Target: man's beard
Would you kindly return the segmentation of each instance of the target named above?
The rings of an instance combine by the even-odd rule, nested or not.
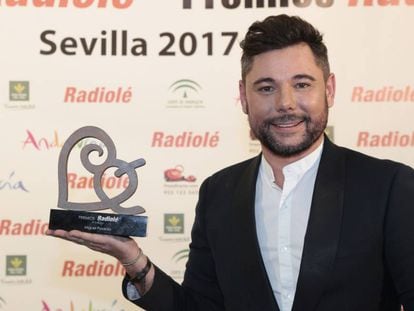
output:
[[[250,126],[257,139],[269,150],[276,155],[283,157],[288,157],[300,154],[310,148],[319,138],[323,134],[327,124],[328,116],[328,106],[326,102],[325,108],[321,115],[318,116],[317,119],[313,120],[307,115],[299,115],[286,113],[286,114],[276,117],[266,119],[260,124],[254,125],[250,119],[249,120]],[[277,135],[272,132],[271,127],[277,124],[282,124],[287,122],[303,122],[305,126],[305,131],[300,141],[295,144],[284,144],[282,140],[278,140]]]

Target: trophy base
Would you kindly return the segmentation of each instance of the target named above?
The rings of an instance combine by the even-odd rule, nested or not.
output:
[[[147,216],[141,216],[118,214],[103,213],[68,210],[62,210],[52,209],[50,212],[49,229],[55,230],[58,229],[62,229],[67,231],[76,230],[93,233],[124,236],[146,237],[147,221]]]

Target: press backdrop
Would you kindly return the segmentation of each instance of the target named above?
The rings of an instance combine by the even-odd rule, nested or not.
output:
[[[328,133],[336,143],[382,158],[389,158],[413,166],[414,132],[412,116],[414,112],[413,54],[414,0],[253,1],[245,0],[103,1],[1,0],[0,8],[0,310],[137,310],[121,296],[122,268],[111,258],[72,244],[45,236],[50,209],[57,207],[58,187],[57,170],[59,153],[64,142],[74,130],[87,125],[99,126],[111,136],[116,146],[118,158],[129,162],[143,157],[147,164],[137,170],[139,182],[138,191],[123,206],[142,205],[149,219],[147,237],[137,240],[153,261],[178,281],[182,281],[198,190],[202,180],[220,168],[256,155],[260,150],[258,143],[250,138],[246,117],[241,111],[238,96],[240,42],[250,24],[267,16],[282,13],[299,15],[314,24],[324,33],[329,52],[332,71],[336,73],[337,89],[335,105],[330,112]],[[96,200],[89,173],[81,166],[77,155],[83,146],[95,141],[89,139],[78,144],[69,158],[68,173],[69,201],[88,202]],[[127,180],[116,180],[109,171],[105,176],[104,189],[111,198],[125,189]]]

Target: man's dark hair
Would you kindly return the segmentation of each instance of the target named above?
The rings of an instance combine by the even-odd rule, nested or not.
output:
[[[258,21],[252,24],[249,28],[244,39],[240,44],[243,51],[241,59],[242,77],[244,82],[246,75],[250,70],[252,66],[254,56],[272,50],[285,48],[300,43],[306,43],[312,51],[317,65],[322,69],[326,81],[330,72],[327,49],[324,43],[322,34],[309,23],[299,17],[282,14],[275,16],[270,16],[262,21]]]

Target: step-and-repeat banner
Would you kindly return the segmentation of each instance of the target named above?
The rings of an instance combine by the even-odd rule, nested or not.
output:
[[[88,125],[98,126],[108,133],[116,145],[117,157],[128,162],[144,157],[148,164],[137,169],[139,183],[137,192],[124,205],[142,205],[149,219],[148,236],[137,240],[153,261],[178,281],[182,281],[199,187],[203,179],[218,169],[260,153],[260,145],[250,137],[246,116],[241,112],[238,90],[240,50],[239,45],[250,23],[268,16],[282,13],[298,15],[311,22],[324,33],[329,52],[332,70],[337,76],[337,93],[335,105],[330,112],[328,135],[338,144],[382,158],[390,158],[413,166],[414,132],[413,121],[414,107],[413,58],[414,0],[178,0],[160,1],[138,0],[0,0],[0,310],[76,311],[81,310],[119,311],[137,309],[122,297],[120,290],[123,268],[110,257],[67,242],[45,236],[50,210],[57,207],[58,189],[58,158],[64,142],[76,129]],[[79,163],[79,157],[70,156],[67,170],[69,202],[96,202],[92,176]],[[104,190],[110,198],[123,192],[129,183],[125,177],[118,179],[109,171],[102,180]],[[72,151],[76,154],[86,145],[97,141],[90,138],[78,143]]]

